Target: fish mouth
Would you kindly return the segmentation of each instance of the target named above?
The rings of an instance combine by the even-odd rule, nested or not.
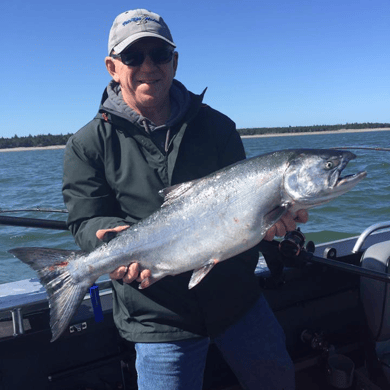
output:
[[[339,177],[337,180],[335,187],[348,186],[348,185],[353,186],[357,185],[356,184],[367,176],[367,172],[366,171],[362,171],[356,174],[348,175],[343,177]]]
[[[340,190],[347,191],[353,187],[359,182],[367,176],[367,171],[362,171],[356,174],[350,174],[342,177],[341,174],[351,160],[355,159],[356,155],[354,153],[347,151],[342,152],[342,160],[340,166],[335,170],[330,182],[330,187],[335,190]]]
[[[341,173],[351,160],[356,158],[356,155],[350,152],[345,152],[341,165],[338,170],[335,171],[335,179],[333,188],[338,189],[344,188],[342,189],[348,190],[353,187],[359,182],[367,176],[367,171],[362,171],[355,174],[352,174],[341,177]]]

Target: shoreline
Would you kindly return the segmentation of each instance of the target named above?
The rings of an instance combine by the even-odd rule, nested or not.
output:
[[[328,134],[332,134],[336,133],[338,134],[345,133],[352,133],[371,132],[386,131],[390,131],[390,128],[379,128],[375,129],[343,129],[332,131],[303,132],[299,133],[273,133],[253,135],[242,135],[241,138],[251,138],[274,137],[299,136]],[[33,151],[36,150],[49,150],[64,149],[66,145],[51,145],[53,146],[39,147],[24,147],[8,148],[0,149],[0,153],[3,152]]]
[[[321,131],[311,132],[289,133],[273,133],[253,135],[242,135],[241,138],[250,138],[271,137],[295,136],[318,135],[324,134],[328,134],[355,133],[372,132],[385,131],[390,131],[390,128],[382,128],[372,129],[368,128],[370,129],[343,129],[332,131]]]
[[[45,150],[49,150],[64,149],[65,147],[65,145],[51,145],[53,146],[37,147],[22,147],[10,148],[6,148],[0,149],[0,152],[11,152],[26,151]]]

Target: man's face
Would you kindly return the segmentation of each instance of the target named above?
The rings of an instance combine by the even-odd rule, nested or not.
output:
[[[147,53],[154,49],[170,46],[161,39],[153,38],[145,38],[132,44],[130,49],[135,52],[143,52],[145,56],[144,62],[138,66],[128,66],[122,63],[120,59],[106,58],[106,65],[109,72],[112,76],[114,80],[120,83],[123,97],[126,103],[137,112],[145,116],[149,111],[157,109],[161,109],[164,105],[169,104],[169,92],[178,64],[178,56],[176,52],[171,61],[165,64],[155,64]]]

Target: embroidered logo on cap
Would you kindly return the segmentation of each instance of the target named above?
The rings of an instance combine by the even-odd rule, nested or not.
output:
[[[137,25],[144,24],[145,24],[149,21],[152,21],[157,23],[161,25],[161,23],[157,20],[147,15],[143,15],[142,17],[135,17],[125,21],[121,24],[124,26],[132,22],[136,22]]]

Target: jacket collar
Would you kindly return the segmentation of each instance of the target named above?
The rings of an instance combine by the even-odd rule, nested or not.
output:
[[[170,94],[172,103],[172,112],[171,117],[165,125],[156,127],[152,122],[138,114],[128,106],[124,102],[121,94],[119,85],[112,81],[104,91],[102,97],[99,110],[95,118],[102,119],[115,125],[128,127],[129,122],[138,128],[144,130],[145,126],[145,119],[147,122],[148,129],[153,130],[166,127],[170,127],[193,118],[199,110],[202,103],[205,92],[207,88],[203,91],[201,95],[196,95],[190,92],[178,81],[174,79]]]

